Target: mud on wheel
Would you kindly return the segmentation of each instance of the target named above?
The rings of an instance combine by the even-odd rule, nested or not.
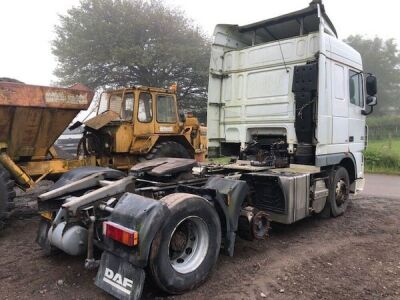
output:
[[[14,206],[14,202],[13,201],[16,195],[14,189],[15,181],[10,178],[10,174],[9,173],[4,167],[0,165],[0,229],[3,225],[5,220]]]
[[[178,294],[194,288],[200,285],[208,276],[216,262],[218,257],[221,241],[221,227],[219,218],[214,208],[208,201],[203,198],[189,194],[177,193],[164,197],[160,201],[166,204],[171,213],[165,222],[163,227],[157,234],[152,244],[149,265],[150,274],[157,285],[163,290],[172,294]]]

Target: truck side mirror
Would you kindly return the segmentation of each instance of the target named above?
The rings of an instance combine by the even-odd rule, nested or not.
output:
[[[377,79],[374,75],[370,74],[366,77],[366,86],[367,94],[370,96],[375,96],[377,93]],[[367,104],[369,105],[368,102]]]
[[[367,96],[366,101],[366,103],[369,108],[369,110],[362,110],[362,112],[361,113],[366,116],[366,115],[370,115],[373,111],[373,106],[377,105],[377,97],[375,96]]]
[[[367,96],[367,101],[366,101],[368,106],[373,106],[377,105],[377,97],[375,96]]]
[[[369,105],[369,110],[362,110],[362,114],[364,115],[368,115],[372,113],[373,111],[373,106],[377,105],[377,96],[376,98],[377,90],[377,79],[374,75],[370,74],[368,74],[366,78],[366,91],[368,96],[366,98],[366,103],[368,107]]]

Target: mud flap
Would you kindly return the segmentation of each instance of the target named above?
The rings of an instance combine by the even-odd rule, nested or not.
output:
[[[118,299],[127,300],[133,300],[140,299],[142,293],[145,277],[145,273],[143,269],[134,266],[121,258],[106,251],[104,251],[102,255],[99,269],[96,277],[95,284],[105,291]]]
[[[41,218],[41,219],[37,233],[36,240],[37,244],[48,254],[50,254],[51,248],[51,247],[48,240],[48,232],[51,226],[51,222],[50,221],[43,218]]]

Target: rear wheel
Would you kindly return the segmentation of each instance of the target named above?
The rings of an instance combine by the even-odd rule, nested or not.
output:
[[[213,206],[205,199],[194,195],[181,193],[177,193],[166,196],[160,200],[167,205],[171,213],[164,223],[165,224],[157,234],[152,244],[149,265],[150,273],[156,284],[163,290],[171,294],[179,294],[197,287],[205,280],[211,271],[217,260],[220,248],[221,240],[221,227],[219,218]]]
[[[184,158],[191,158],[190,154],[186,148],[182,145],[174,141],[165,141],[167,142],[162,142],[155,145],[151,151],[145,156],[145,160],[149,160],[162,157]]]
[[[14,206],[14,202],[13,201],[16,195],[15,190],[14,192],[15,181],[10,178],[10,174],[9,173],[5,168],[0,165],[0,226],[1,228],[4,223],[4,222],[9,215],[10,211],[12,210]]]

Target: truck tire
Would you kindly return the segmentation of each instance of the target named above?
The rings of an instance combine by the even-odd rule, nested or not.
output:
[[[191,158],[189,153],[185,147],[177,142],[173,141],[165,141],[167,142],[162,142],[155,145],[151,151],[145,156],[145,160],[149,160],[162,157],[184,158]]]
[[[163,226],[156,235],[151,245],[149,264],[149,272],[155,283],[164,291],[171,294],[179,294],[195,288],[204,282],[216,263],[219,254],[221,242],[221,224],[217,213],[212,205],[205,199],[194,195],[183,193],[174,193],[159,200],[168,207],[171,213],[165,221]]]
[[[15,190],[14,192],[15,181],[10,178],[10,174],[9,173],[4,167],[0,165],[0,229],[4,224],[4,222],[8,216],[11,210],[13,209],[14,205],[13,201],[16,195]]]
[[[326,217],[330,216],[337,217],[344,214],[347,208],[349,200],[349,190],[350,184],[349,175],[347,171],[344,167],[336,167],[332,174],[332,179],[330,184],[329,189],[328,201],[322,213],[321,214]]]

